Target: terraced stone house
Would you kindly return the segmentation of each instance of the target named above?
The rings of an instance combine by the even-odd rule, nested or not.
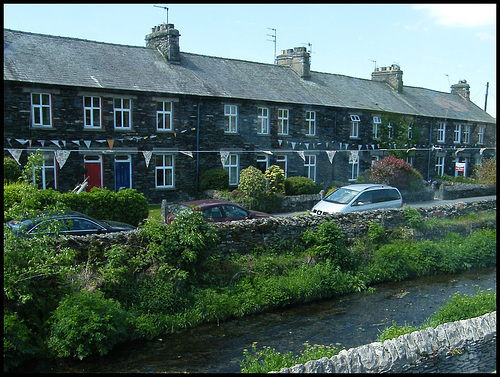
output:
[[[470,87],[464,79],[453,85],[449,93],[403,85],[403,71],[396,65],[374,69],[371,80],[312,71],[308,51],[303,47],[282,51],[274,65],[181,52],[179,45],[180,32],[171,24],[160,24],[145,37],[145,47],[121,45],[4,29],[4,156],[14,156],[22,165],[33,150],[41,149],[44,155],[43,188],[54,188],[65,193],[87,178],[87,191],[95,186],[109,189],[132,188],[143,193],[151,203],[192,198],[196,195],[200,176],[207,169],[222,167],[228,171],[232,188],[238,186],[240,170],[253,165],[263,170],[272,165],[280,165],[288,176],[306,176],[328,189],[332,183],[345,184],[352,182],[375,161],[392,151],[408,161],[428,180],[443,175],[470,175],[473,167],[485,158],[496,155],[496,120],[469,100]]]

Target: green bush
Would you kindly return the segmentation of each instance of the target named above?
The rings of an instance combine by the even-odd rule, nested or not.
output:
[[[258,199],[264,196],[266,189],[267,184],[266,181],[266,176],[258,169],[252,166],[247,167],[240,172],[240,177],[239,181],[238,190],[244,193],[245,196]]]
[[[265,172],[265,177],[267,181],[270,192],[280,194],[285,194],[285,173],[280,167],[276,165],[271,165]]]
[[[4,184],[7,183],[17,182],[21,177],[22,173],[22,169],[18,163],[12,158],[4,156],[4,172],[3,170],[4,178]]]
[[[209,189],[225,191],[225,190],[229,190],[229,173],[225,169],[221,168],[215,168],[206,171],[200,175],[200,190],[204,191]]]
[[[25,360],[37,354],[39,349],[35,343],[32,334],[32,332],[16,312],[12,313],[4,309],[4,345],[3,349],[4,373],[19,365]]]
[[[401,190],[416,191],[423,189],[423,179],[420,173],[413,168],[410,164],[401,159],[399,159],[392,155],[389,155],[378,161],[373,164],[371,173],[369,178],[371,182],[390,185],[396,187]]]
[[[491,185],[496,185],[496,158],[491,158],[489,159],[484,159],[480,166],[474,168],[473,174],[480,183]]]
[[[52,318],[48,343],[49,348],[55,352],[58,357],[75,357],[82,359],[94,353],[105,355],[117,344],[127,338],[129,327],[126,311],[122,309],[120,303],[110,299],[106,299],[101,291],[92,292],[86,291],[82,291],[64,297],[55,311]]]
[[[295,176],[297,177],[290,177],[285,180],[285,194],[288,196],[299,195],[312,194],[316,194],[321,190],[312,179],[305,177]]]

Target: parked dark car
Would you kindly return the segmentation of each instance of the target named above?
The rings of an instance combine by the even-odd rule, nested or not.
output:
[[[41,213],[39,216],[22,220],[12,220],[7,223],[16,235],[26,235],[31,236],[37,234],[53,234],[57,233],[61,235],[77,235],[100,234],[134,230],[134,226],[116,221],[104,220],[97,220],[93,218],[75,211],[68,211],[62,214],[57,214]]]
[[[207,221],[214,222],[220,222],[240,220],[263,218],[270,218],[269,214],[257,211],[253,211],[246,209],[239,205],[232,202],[213,199],[207,199],[203,200],[198,200],[180,203],[167,215],[166,223],[170,224],[180,212],[190,209],[200,211],[202,211]]]

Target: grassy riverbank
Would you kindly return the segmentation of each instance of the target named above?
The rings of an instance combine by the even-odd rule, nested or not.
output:
[[[182,216],[168,228],[151,218],[139,231],[139,238],[144,246],[116,244],[108,248],[102,256],[90,252],[87,261],[75,264],[75,250],[60,248],[53,238],[18,239],[4,229],[4,368],[8,370],[29,357],[69,357],[84,358],[91,354],[104,355],[119,343],[135,339],[153,339],[162,335],[210,321],[221,321],[290,305],[367,289],[372,284],[384,281],[398,281],[428,274],[452,273],[496,265],[496,229],[480,229],[465,238],[451,232],[440,241],[423,240],[418,242],[413,239],[410,227],[426,227],[410,210],[407,215],[407,223],[388,237],[381,225],[371,224],[368,235],[348,248],[335,222],[324,222],[317,228],[305,232],[300,240],[268,249],[256,248],[245,253],[225,256],[217,252],[215,231],[199,213]],[[465,221],[478,221],[495,218],[495,213],[477,215]]]

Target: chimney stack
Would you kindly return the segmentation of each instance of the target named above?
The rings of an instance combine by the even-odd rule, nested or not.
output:
[[[464,99],[470,100],[470,85],[466,83],[468,82],[465,80],[459,80],[458,84],[453,84],[451,87],[451,93],[453,94],[457,94],[461,95]]]
[[[168,61],[172,63],[180,63],[179,32],[177,29],[175,29],[173,24],[167,24],[163,23],[160,25],[152,28],[150,34],[145,37],[146,43],[146,47],[150,47],[159,50]]]
[[[403,91],[403,72],[398,65],[393,64],[389,67],[380,67],[376,68],[372,75],[372,80],[381,82],[385,82],[395,89],[400,93]]]
[[[294,49],[282,50],[280,55],[277,56],[277,65],[285,66],[289,66],[293,69],[303,78],[310,78],[310,58],[308,53],[305,47],[295,47]]]

